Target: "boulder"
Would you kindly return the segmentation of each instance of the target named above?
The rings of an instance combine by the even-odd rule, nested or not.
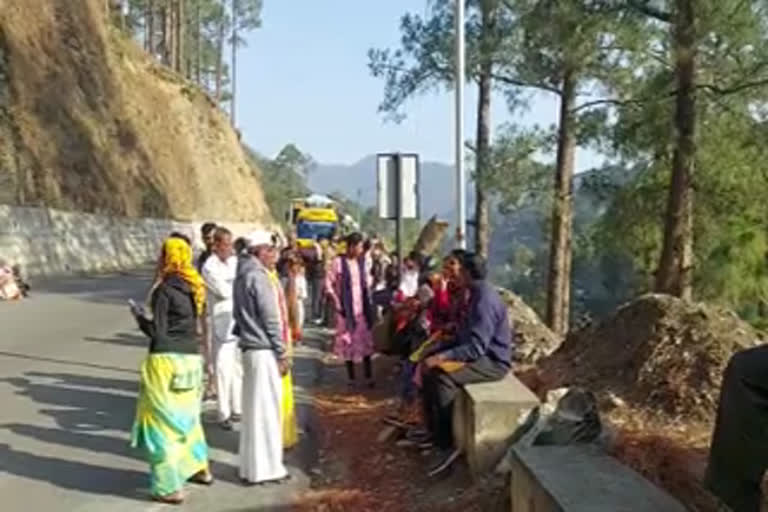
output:
[[[562,338],[558,336],[545,325],[536,312],[517,295],[506,289],[499,289],[500,294],[504,302],[508,305],[509,317],[515,332],[516,349],[514,358],[517,363],[526,365],[535,363],[540,359],[553,353],[562,344]]]
[[[449,224],[448,222],[438,220],[437,216],[433,216],[424,226],[414,247],[414,251],[418,252],[425,257],[433,254],[441,247],[444,236]]]

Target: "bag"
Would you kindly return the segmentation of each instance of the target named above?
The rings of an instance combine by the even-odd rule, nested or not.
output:
[[[547,419],[546,424],[533,441],[533,446],[568,445],[582,443],[589,443],[597,440],[602,431],[602,424],[599,414],[596,397],[592,392],[579,388],[570,388],[558,402],[554,412]]]
[[[195,389],[200,385],[202,378],[202,374],[200,370],[190,370],[182,373],[174,372],[171,381],[170,390],[174,392],[187,392]]]
[[[376,352],[386,355],[392,355],[393,353],[394,324],[392,312],[386,312],[374,325],[372,331],[372,335],[374,343],[374,348]]]

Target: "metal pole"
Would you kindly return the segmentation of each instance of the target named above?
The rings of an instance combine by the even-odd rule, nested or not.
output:
[[[396,248],[398,256],[398,278],[402,278],[403,250],[403,232],[402,201],[403,197],[402,190],[402,160],[401,155],[398,153],[394,156],[396,180],[396,237]]]
[[[464,159],[464,96],[465,74],[465,32],[464,27],[465,11],[464,0],[456,0],[456,68],[455,87],[456,91],[455,98],[455,148],[456,182],[456,200],[457,244],[459,248],[466,249],[466,185]]]

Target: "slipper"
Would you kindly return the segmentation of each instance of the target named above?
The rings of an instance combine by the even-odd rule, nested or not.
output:
[[[202,471],[197,473],[188,479],[188,482],[201,485],[209,486],[213,485],[215,480],[211,474],[207,472]]]
[[[180,505],[184,503],[184,499],[181,492],[177,492],[164,496],[152,495],[152,500],[156,502],[165,504],[170,505]]]

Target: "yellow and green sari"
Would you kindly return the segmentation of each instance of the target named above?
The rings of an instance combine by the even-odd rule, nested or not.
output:
[[[295,408],[292,377],[292,372],[290,370],[282,379],[281,419],[283,434],[283,445],[285,449],[293,448],[298,443],[299,439],[297,418]],[[293,357],[293,349],[292,336],[285,297],[277,272],[269,271],[270,280],[275,288],[283,334],[287,344],[287,355],[291,361]]]
[[[188,479],[199,472],[208,469],[208,450],[200,419],[201,410],[203,365],[201,355],[162,353],[149,355],[142,365],[140,387],[136,416],[131,435],[131,445],[144,451],[150,465],[152,495],[165,496],[180,490]]]

